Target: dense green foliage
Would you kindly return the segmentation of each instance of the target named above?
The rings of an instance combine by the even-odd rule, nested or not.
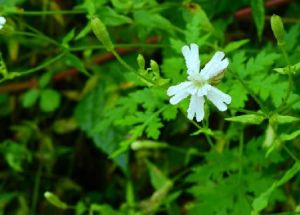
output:
[[[0,141],[0,214],[56,214],[149,215],[153,214],[186,215],[247,215],[270,214],[300,214],[300,144],[299,140],[300,82],[300,46],[299,3],[291,1],[279,6],[273,0],[266,8],[264,0],[221,1],[217,0],[174,1],[142,0],[78,0],[74,1],[44,0],[1,0],[0,5],[0,14],[8,20],[0,31],[1,50],[0,67],[0,124],[1,128]],[[186,80],[186,66],[181,51],[182,46],[192,43],[199,45],[201,67],[208,62],[216,51],[224,51],[230,62],[228,69],[214,81],[218,88],[233,98],[226,112],[220,112],[209,102],[205,102],[205,118],[201,123],[187,119],[188,98],[177,105],[170,105],[167,88]],[[245,7],[251,9],[252,15],[239,10]]]

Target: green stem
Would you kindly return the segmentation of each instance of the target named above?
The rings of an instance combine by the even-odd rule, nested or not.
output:
[[[86,12],[87,11],[75,10],[71,10],[67,11],[63,10],[55,10],[51,11],[10,11],[6,13],[9,14],[18,15],[33,16],[50,15],[63,15],[80,14],[85,14]]]
[[[179,109],[184,116],[198,129],[199,129],[199,130],[203,128],[193,120],[189,120],[187,117],[187,115],[186,115],[184,110],[181,109],[183,108],[179,108]],[[215,147],[214,146],[214,145],[211,139],[208,135],[204,133],[204,135],[207,141],[211,148]]]
[[[283,144],[283,148],[289,155],[289,156],[297,162],[300,162],[298,158],[295,156],[297,155],[295,155],[289,150],[287,146]]]
[[[243,132],[241,132],[239,144],[239,180],[240,182],[243,172],[243,156],[244,140],[244,136]]]
[[[28,70],[21,73],[20,74],[21,76],[30,74],[42,69],[52,64],[62,58],[66,53],[64,52],[55,57],[49,60],[34,68]]]
[[[279,47],[283,55],[287,65],[288,65],[288,71],[287,69],[288,77],[288,88],[286,92],[286,94],[284,98],[281,106],[285,105],[289,98],[292,90],[293,85],[293,81],[292,74],[290,66],[290,61],[288,57],[287,53],[284,47],[284,45],[279,45]]]
[[[134,44],[114,44],[114,47],[119,48],[139,48],[137,47],[146,48],[158,48],[165,47],[168,45],[160,44],[150,44],[140,43],[136,43]],[[83,51],[87,49],[105,49],[105,46],[103,45],[88,45],[86,46],[81,46],[70,48],[70,51],[76,52],[77,51]]]
[[[60,47],[61,45],[59,43],[52,39],[46,36],[42,35],[34,34],[35,33],[25,32],[16,31],[13,33],[14,35],[27,36],[32,37],[44,40],[49,42],[50,43]]]

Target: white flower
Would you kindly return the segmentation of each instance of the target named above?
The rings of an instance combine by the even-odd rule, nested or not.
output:
[[[185,46],[181,49],[184,56],[187,68],[188,80],[177,85],[169,87],[167,94],[172,97],[170,99],[170,103],[174,105],[178,103],[182,100],[191,95],[191,100],[187,112],[187,117],[191,120],[195,117],[199,123],[204,117],[204,101],[205,103],[204,95],[221,111],[227,110],[227,104],[231,104],[231,97],[221,91],[215,87],[209,84],[211,79],[222,72],[226,69],[229,63],[228,59],[224,58],[225,54],[219,51],[215,53],[215,54],[212,58],[205,66],[201,71],[200,68],[200,63],[199,56],[198,45],[194,44],[189,45],[191,46]]]
[[[0,31],[2,29],[6,22],[6,21],[5,17],[1,16],[0,17]]]

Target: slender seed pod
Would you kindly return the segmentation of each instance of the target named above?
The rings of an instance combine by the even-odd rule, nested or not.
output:
[[[144,55],[139,54],[137,58],[137,61],[140,69],[145,69],[145,60],[143,56]]]
[[[271,20],[271,27],[278,44],[280,46],[284,44],[285,31],[284,28],[283,23],[280,16],[276,15],[272,15]]]
[[[100,42],[102,42],[102,43],[108,51],[112,51],[114,48],[113,44],[111,40],[108,32],[105,26],[102,21],[98,18],[94,16],[91,20],[91,27],[95,35]]]

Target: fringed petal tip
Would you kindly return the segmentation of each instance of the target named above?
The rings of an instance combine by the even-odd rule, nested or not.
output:
[[[194,117],[196,117],[196,121],[199,122],[203,120],[204,116],[204,97],[202,96],[192,95],[191,98],[188,110],[187,111],[187,117],[189,120],[193,120]]]

